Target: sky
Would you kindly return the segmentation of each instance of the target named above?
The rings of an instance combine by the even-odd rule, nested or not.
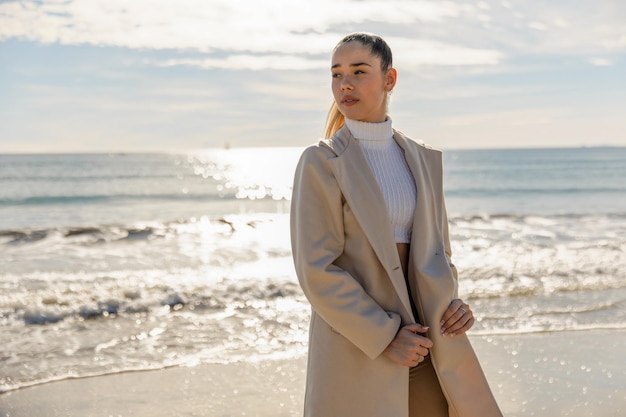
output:
[[[393,51],[398,80],[389,110],[394,126],[412,137],[442,149],[598,146],[626,146],[626,1],[618,0],[403,1],[335,0],[50,0],[22,1],[0,0],[0,153],[61,152],[143,152],[182,151],[216,147],[303,146],[316,142],[323,134],[325,117],[332,99],[330,87],[330,55],[333,47],[347,33],[358,31],[372,32],[385,37]]]

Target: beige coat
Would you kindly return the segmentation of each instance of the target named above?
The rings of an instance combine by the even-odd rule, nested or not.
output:
[[[411,309],[407,286],[401,268],[382,193],[360,148],[345,125],[335,136],[305,150],[296,169],[291,212],[292,248],[298,279],[312,306],[305,406],[305,417],[408,417],[408,368],[397,364],[381,354],[395,336],[401,325],[416,322]],[[430,329],[428,336],[434,341],[431,356],[452,416],[461,417],[497,417],[501,414],[466,335],[443,338],[440,333],[439,321],[449,304],[457,295],[456,271],[450,260],[451,255],[443,194],[441,153],[416,143],[395,130],[394,138],[404,152],[408,165],[414,176],[418,195],[413,228],[409,267],[410,286],[419,314]]]

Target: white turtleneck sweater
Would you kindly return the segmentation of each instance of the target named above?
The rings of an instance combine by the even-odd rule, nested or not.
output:
[[[374,123],[362,122],[349,119],[344,120],[346,125],[359,144],[362,149],[384,197],[396,243],[410,243],[414,213],[416,206],[417,194],[414,179],[407,164],[402,150],[393,138],[391,119],[387,118],[386,122]]]

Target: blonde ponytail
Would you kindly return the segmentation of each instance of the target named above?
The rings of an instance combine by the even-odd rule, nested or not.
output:
[[[333,100],[326,119],[325,138],[330,138],[344,125],[345,121],[343,114],[339,111],[335,101]]]

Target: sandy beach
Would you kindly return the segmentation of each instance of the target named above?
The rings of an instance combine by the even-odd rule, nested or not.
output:
[[[4,417],[95,416],[242,416],[275,417],[300,415],[302,407],[306,357],[297,359],[247,363],[202,365],[189,368],[171,368],[157,371],[135,372],[55,382],[5,393],[0,398],[0,414]],[[471,336],[474,346],[505,416],[534,416],[617,417],[626,414],[626,365],[622,352],[626,336],[625,330],[594,330],[584,331],[502,336]]]

